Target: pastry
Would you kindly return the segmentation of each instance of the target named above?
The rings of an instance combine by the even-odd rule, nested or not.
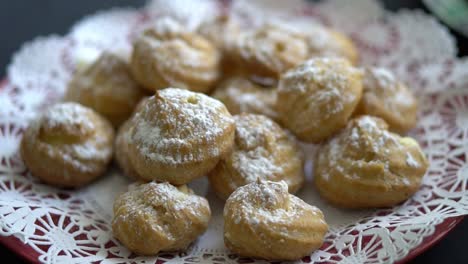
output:
[[[138,174],[134,168],[130,161],[129,154],[129,144],[131,128],[132,124],[131,125],[131,120],[128,120],[122,124],[119,128],[115,139],[114,152],[114,156],[118,165],[125,175],[129,177],[134,180],[140,180],[142,179]]]
[[[75,103],[63,103],[52,106],[42,115],[31,123],[24,133],[20,146],[20,152],[24,162],[33,175],[52,185],[66,187],[79,187],[92,181],[104,173],[111,159],[114,134],[112,126],[108,121],[93,110]]]
[[[362,94],[362,73],[351,65],[347,60],[339,58],[313,58],[283,74],[280,80],[278,90],[276,107],[282,124],[294,133],[301,140],[312,143],[317,143],[329,137],[344,127],[358,104]]]
[[[133,46],[130,66],[134,77],[142,86],[151,91],[162,89],[169,87],[178,87],[199,92],[209,92],[219,77],[219,69],[220,55],[216,47],[203,37],[197,34],[184,29],[182,25],[178,22],[170,18],[162,18],[157,21],[155,25],[144,31],[142,35],[137,38]]]
[[[274,106],[276,102],[276,87],[263,87],[242,76],[234,76],[223,81],[215,91],[212,96],[224,103],[231,114],[250,113],[265,115],[277,121],[278,116]]]
[[[104,52],[94,63],[80,71],[77,72],[70,82],[64,100],[76,102],[93,109],[108,119],[116,128],[127,119],[128,119],[139,100],[144,96],[144,91],[132,78],[127,64],[116,55],[110,53]]]
[[[116,161],[118,165],[125,175],[134,180],[141,181],[146,181],[141,177],[139,176],[134,167],[131,163],[129,156],[129,149],[130,135],[132,124],[132,118],[130,118],[122,124],[119,128],[115,139],[114,150],[114,156]],[[144,96],[138,103],[134,110],[134,114],[141,110],[149,99],[151,96]]]
[[[246,114],[234,116],[236,126],[235,141],[233,149],[229,154],[224,157],[208,175],[210,183],[212,187],[220,198],[227,199],[231,193],[239,187],[258,180],[283,181],[287,183],[290,192],[295,193],[302,185],[304,181],[304,164],[303,155],[295,139],[273,121],[265,116],[261,115]]]
[[[208,40],[222,51],[224,51],[231,48],[232,45],[234,45],[236,37],[240,34],[241,30],[239,25],[233,18],[228,15],[222,15],[217,17],[213,20],[207,21],[201,24],[198,29],[197,32]]]
[[[322,26],[317,25],[315,26],[309,26],[305,32],[306,38],[306,42],[308,46],[309,52],[309,57],[339,57],[348,59],[352,64],[356,65],[359,59],[358,52],[355,46],[351,40],[344,34],[334,30],[326,28]]]
[[[364,68],[363,89],[363,95],[355,113],[357,115],[370,115],[379,117],[385,120],[388,124],[391,130],[400,133],[405,133],[416,125],[418,105],[416,99],[405,84],[401,83],[388,69],[373,67]]]
[[[285,182],[259,181],[238,188],[227,200],[224,209],[224,241],[227,248],[242,256],[260,258],[270,260],[295,260],[310,254],[321,246],[328,228],[321,211],[317,208],[308,204],[294,195],[288,193],[288,187]]]
[[[150,182],[150,183],[138,185],[133,189],[119,196],[114,203],[114,216],[112,222],[112,230],[115,237],[130,250],[135,253],[145,255],[154,255],[161,251],[170,251],[183,250],[200,235],[206,230],[211,216],[210,208],[208,202],[205,198],[194,194],[192,190],[185,185],[177,187],[173,186],[168,183],[159,183]]]
[[[352,120],[342,132],[321,146],[317,153],[317,157],[315,162],[314,181],[318,191],[326,199],[332,203],[342,207],[355,208],[389,207],[404,201],[417,191],[421,183],[422,178],[428,168],[428,163],[417,142],[411,138],[403,137],[388,131],[388,126],[383,119],[367,116],[362,116]]]
[[[302,34],[292,29],[275,24],[270,23],[260,27],[260,28],[240,34],[235,49],[236,54],[245,70],[253,76],[255,80],[270,79],[276,80],[285,71],[303,62],[308,57],[308,48],[305,39]]]
[[[224,75],[233,75],[242,71],[241,67],[238,67],[235,53],[234,50],[236,41],[241,31],[240,27],[237,21],[228,15],[221,15],[212,20],[202,23],[198,29],[198,33],[207,39],[218,48],[221,52],[222,56],[221,63],[221,67]]]
[[[230,151],[234,142],[234,134],[235,128],[233,118],[222,103],[203,94],[175,88],[169,88],[155,92],[155,96],[148,99],[141,109],[135,114],[132,123],[129,146],[130,161],[140,176],[147,180],[167,181],[177,185],[184,184],[209,172],[214,167],[221,157]]]

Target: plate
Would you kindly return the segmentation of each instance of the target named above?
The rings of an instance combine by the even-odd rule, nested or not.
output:
[[[219,263],[255,262],[255,260],[239,257],[226,250],[222,241],[222,203],[210,190],[205,179],[194,181],[191,185],[198,194],[207,196],[214,214],[209,229],[187,251],[180,253],[165,253],[155,257],[145,257],[133,255],[113,238],[110,229],[111,205],[115,196],[126,189],[129,182],[117,169],[111,168],[108,175],[87,187],[75,191],[54,188],[41,183],[26,170],[17,151],[22,133],[29,121],[53,102],[60,99],[77,64],[92,60],[103,50],[109,49],[129,55],[132,41],[139,31],[158,17],[170,14],[184,22],[187,28],[192,29],[217,13],[230,12],[241,19],[248,28],[260,24],[263,20],[272,17],[285,21],[299,19],[306,23],[321,23],[338,29],[348,34],[358,46],[363,64],[389,67],[414,90],[420,100],[420,115],[418,125],[410,134],[418,140],[431,163],[420,190],[409,200],[394,208],[362,211],[340,210],[329,205],[317,195],[311,183],[311,161],[315,148],[312,144],[303,146],[309,161],[305,168],[308,175],[307,184],[298,195],[306,201],[321,208],[331,228],[321,249],[299,261],[306,263],[391,263],[410,259],[440,239],[468,212],[468,162],[468,88],[468,58],[456,58],[456,46],[448,31],[433,18],[421,12],[404,10],[394,13],[386,11],[374,0],[341,1],[329,0],[313,5],[305,1],[240,0],[233,2],[209,0],[198,1],[182,0],[165,1],[155,0],[140,8],[119,8],[98,12],[77,22],[66,36],[39,37],[25,44],[13,55],[6,81],[2,83],[0,90],[0,233],[2,242],[29,260],[50,263],[100,262],[105,263],[133,262],[137,263],[188,262]]]

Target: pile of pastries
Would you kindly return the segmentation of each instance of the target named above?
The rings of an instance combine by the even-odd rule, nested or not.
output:
[[[127,59],[110,52],[103,52],[96,61],[76,71],[62,103],[55,104],[31,123],[24,133],[20,148],[22,158],[32,174],[47,183],[61,187],[78,187],[88,184],[104,174],[113,157],[125,175],[139,183],[114,201],[113,235],[124,245],[137,254],[152,255],[162,251],[183,250],[208,228],[211,215],[209,201],[195,194],[186,184],[198,178],[207,176],[213,191],[226,202],[224,209],[224,239],[226,247],[239,255],[272,260],[294,260],[310,254],[321,246],[328,229],[323,212],[294,195],[300,188],[311,188],[332,204],[344,208],[368,208],[389,207],[403,202],[417,191],[429,164],[416,140],[402,135],[416,125],[417,101],[411,91],[389,71],[383,68],[359,66],[358,52],[351,40],[340,32],[314,24],[300,30],[286,23],[267,22],[257,27],[245,29],[233,17],[222,16],[201,25],[196,31],[190,31],[174,18],[161,17],[134,40],[132,55]],[[299,141],[320,144],[315,159],[313,186],[306,184],[304,172],[305,157]]]

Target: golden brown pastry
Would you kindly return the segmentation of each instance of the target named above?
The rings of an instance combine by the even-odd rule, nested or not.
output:
[[[125,175],[134,180],[141,181],[147,181],[138,175],[138,174],[131,163],[129,156],[129,149],[130,135],[132,124],[131,124],[133,115],[118,128],[117,134],[115,138],[114,149],[114,156],[116,161],[118,165]],[[134,110],[133,116],[142,109],[148,100],[149,100],[150,96],[144,96],[138,103]]]
[[[81,71],[77,72],[69,84],[67,92],[64,100],[77,102],[93,109],[111,121],[116,128],[127,119],[129,118],[139,100],[144,96],[143,90],[132,78],[127,64],[116,55],[110,53],[104,52],[95,62]]]
[[[362,73],[351,65],[347,60],[339,58],[313,58],[283,74],[280,80],[276,107],[282,124],[290,130],[300,139],[307,142],[316,143],[321,141],[327,138],[344,127],[355,109],[362,95]]]
[[[288,193],[288,187],[285,182],[257,181],[239,188],[227,199],[224,210],[224,241],[227,248],[242,256],[261,258],[271,260],[294,260],[310,254],[321,246],[328,228],[321,211],[317,208],[308,204],[297,197]]]
[[[296,31],[289,28],[280,26],[276,24],[266,24],[263,26],[250,32],[245,32],[239,36],[235,49],[236,54],[247,72],[254,76],[257,79],[278,79],[283,72],[303,62],[308,57],[308,48],[304,36]]]
[[[283,181],[287,183],[290,192],[294,193],[304,184],[304,157],[295,139],[273,121],[264,115],[244,114],[234,116],[236,128],[234,148],[230,153],[224,157],[208,175],[210,183],[213,188],[219,197],[223,199],[227,199],[231,193],[239,187],[258,180]]]
[[[222,54],[221,67],[224,75],[233,75],[242,71],[242,68],[237,65],[236,55],[234,51],[236,42],[240,34],[241,30],[239,25],[237,21],[228,15],[222,15],[217,17],[213,20],[207,21],[201,25],[198,29],[198,33],[207,39],[213,44],[220,50]]]
[[[417,117],[418,104],[416,99],[406,85],[401,82],[387,69],[374,67],[369,67],[364,69],[363,88],[363,96],[356,110],[356,115],[370,115],[379,117],[385,120],[388,124],[391,130],[400,133],[405,133],[416,125]]]
[[[359,59],[358,52],[355,46],[351,40],[344,34],[334,30],[323,27],[323,26],[316,25],[314,26],[309,26],[305,33],[308,47],[309,51],[309,56],[314,57],[340,57],[348,59],[352,64],[356,65]]]
[[[194,91],[208,93],[219,77],[219,71],[220,55],[216,47],[203,37],[197,34],[184,29],[182,25],[170,18],[163,18],[158,20],[154,26],[144,31],[143,33],[134,43],[130,66],[134,77],[138,82],[148,90],[153,91],[170,87],[178,87]]]
[[[129,177],[134,180],[140,180],[142,179],[138,174],[134,168],[130,161],[129,154],[129,145],[131,128],[132,124],[131,125],[131,120],[128,120],[122,124],[119,128],[115,139],[114,152],[114,156],[118,165],[125,175]]]
[[[234,76],[223,81],[215,91],[212,96],[224,103],[231,114],[250,113],[265,115],[275,120],[278,120],[278,115],[275,109],[276,97],[276,87],[264,87],[256,84],[242,76]]]
[[[112,125],[105,119],[93,110],[75,103],[63,103],[52,106],[42,115],[31,123],[24,133],[20,146],[20,152],[25,164],[32,174],[45,182],[56,186],[69,187],[79,187],[92,181],[104,173],[111,159],[114,136]]]
[[[222,15],[217,17],[213,20],[207,21],[201,24],[198,29],[198,33],[204,37],[221,50],[223,51],[230,48],[234,43],[241,31],[239,24],[231,17],[228,15]]]
[[[192,190],[185,185],[177,187],[173,186],[168,183],[159,183],[150,182],[150,183],[139,185],[132,190],[121,195],[115,200],[114,207],[114,216],[112,222],[112,228],[114,236],[124,245],[133,252],[144,255],[154,255],[161,251],[168,251],[183,250],[200,235],[206,230],[211,216],[210,208],[207,200],[200,196],[195,195]]]
[[[342,132],[323,145],[317,152],[317,157],[315,163],[314,181],[319,193],[326,199],[332,203],[342,207],[355,208],[389,207],[397,204],[407,199],[418,190],[423,176],[427,169],[428,163],[417,142],[411,138],[403,137],[388,131],[388,126],[383,119],[367,116],[362,116],[352,120]]]
[[[203,94],[175,88],[170,88],[158,91],[155,96],[151,97],[135,115],[133,119],[132,124],[129,147],[130,160],[135,169],[142,178],[149,180],[167,181],[177,185],[184,184],[195,178],[203,176],[213,168],[222,156],[230,151],[234,142],[234,134],[235,128],[233,118],[222,103]]]

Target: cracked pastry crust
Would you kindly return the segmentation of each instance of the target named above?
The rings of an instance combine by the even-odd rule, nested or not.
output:
[[[173,19],[167,17],[159,19],[153,27],[147,29],[136,40],[133,46],[133,51],[130,65],[134,78],[144,87],[150,91],[160,90],[169,87],[178,87],[198,92],[209,92],[219,77],[220,71],[219,67],[221,57],[217,49],[213,44],[197,33],[190,32],[184,29],[183,26]]]
[[[354,111],[360,100],[362,95],[362,73],[351,65],[347,60],[339,58],[315,58],[307,61],[283,74],[280,80],[278,90],[276,107],[282,124],[296,135],[301,140],[312,143],[317,143],[326,139],[344,127]]]
[[[114,137],[113,127],[108,121],[93,110],[75,103],[61,103],[50,107],[45,113],[31,123],[24,133],[20,146],[20,152],[24,162],[33,175],[49,184],[62,187],[78,187],[93,181],[104,173],[112,157],[112,149]]]
[[[240,35],[235,46],[235,53],[242,66],[245,67],[246,72],[257,78],[265,78],[278,79],[283,72],[303,62],[308,57],[308,48],[304,36],[294,30],[275,24],[266,24],[255,30],[244,32]]]
[[[235,125],[232,117],[224,105],[220,102],[203,94],[175,88],[169,88],[155,92],[155,96],[149,98],[133,118],[129,143],[129,155],[131,163],[140,176],[147,180],[167,181],[176,185],[184,184],[209,172],[223,156],[229,152],[233,146]]]
[[[275,120],[278,120],[278,115],[275,109],[276,97],[276,87],[264,87],[256,84],[245,77],[241,76],[235,76],[227,79],[222,82],[212,95],[215,98],[223,102],[231,114],[251,113],[256,114],[261,114],[269,117]]]
[[[120,195],[114,202],[114,216],[112,222],[112,230],[115,237],[124,245],[133,252],[144,255],[154,255],[161,251],[175,251],[184,249],[206,230],[211,216],[211,212],[208,202],[205,198],[194,194],[192,190],[185,185],[177,187],[173,186],[168,183],[159,183],[150,182],[150,183],[138,185],[134,189]]]
[[[416,125],[417,121],[418,104],[416,99],[407,86],[397,79],[392,72],[384,68],[370,67],[364,69],[363,88],[363,95],[354,115],[370,115],[379,117],[385,120],[389,124],[389,129],[398,133],[404,133],[411,129]]]
[[[303,184],[304,180],[304,160],[303,155],[295,139],[273,121],[264,115],[242,114],[234,117],[236,126],[235,141],[233,149],[229,154],[222,158],[213,170],[208,175],[211,186],[220,198],[225,199],[239,187],[258,180],[283,181],[288,184],[288,188],[291,193],[295,193]]]
[[[315,164],[314,181],[319,193],[330,202],[341,207],[354,208],[390,207],[406,200],[418,190],[422,179],[428,167],[428,163],[418,144],[413,138],[403,137],[388,131],[388,125],[381,118],[366,116],[362,116],[352,120],[342,132],[321,146],[317,153]]]
[[[317,208],[308,204],[294,195],[288,193],[288,187],[285,182],[259,181],[238,188],[227,200],[224,209],[224,241],[227,248],[242,256],[260,258],[270,260],[295,260],[310,254],[321,246],[328,228],[321,211]]]
[[[76,102],[93,109],[108,119],[116,128],[129,118],[139,100],[144,96],[144,91],[132,78],[128,65],[116,55],[106,52],[104,52],[96,61],[82,71],[78,71],[70,82],[64,100]]]

